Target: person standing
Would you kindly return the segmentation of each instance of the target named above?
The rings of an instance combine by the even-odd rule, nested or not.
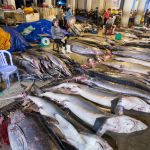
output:
[[[59,25],[62,29],[64,26],[64,15],[63,10],[61,4],[58,9],[58,13],[56,18],[59,20]]]
[[[104,25],[106,25],[106,21],[109,19],[111,11],[110,7],[109,9],[105,11],[104,16]]]
[[[109,33],[109,35],[114,34],[114,30],[115,32],[116,25],[114,25],[116,17],[117,16],[110,16],[108,20],[106,21],[105,34],[106,36],[108,31]]]
[[[144,16],[144,25],[147,25],[148,23],[148,18],[149,20],[148,13],[149,15],[149,10],[147,9]]]
[[[96,25],[99,25],[99,12],[98,7],[96,7],[95,12],[95,19],[94,17]]]
[[[66,10],[65,17],[65,26],[68,30],[68,22],[69,20],[72,16],[72,11],[70,7],[69,6]]]

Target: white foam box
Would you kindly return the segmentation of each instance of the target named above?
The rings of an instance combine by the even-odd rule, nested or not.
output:
[[[30,14],[26,14],[25,18],[26,20],[26,22],[31,22],[38,21],[40,18],[40,14],[38,13],[34,13]]]

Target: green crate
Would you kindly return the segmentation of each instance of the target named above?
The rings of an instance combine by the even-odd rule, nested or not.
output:
[[[115,40],[122,40],[122,34],[121,33],[117,33],[115,36]]]

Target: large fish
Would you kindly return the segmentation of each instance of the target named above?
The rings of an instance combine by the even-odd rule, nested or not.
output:
[[[112,91],[120,93],[127,94],[140,97],[145,98],[144,100],[148,102],[149,104],[150,102],[150,96],[149,92],[144,91],[134,87],[128,87],[130,86],[120,84],[107,81],[101,80],[99,80],[95,78],[91,78],[87,76],[78,76],[80,77],[76,77],[73,79],[79,82],[84,83],[90,86],[93,85],[97,86],[98,87],[106,89]]]
[[[122,45],[127,46],[132,46],[145,48],[149,48],[150,46],[150,42],[148,41],[142,41],[142,42],[139,40],[140,41],[136,40],[138,41],[128,42]]]
[[[107,131],[110,131],[118,133],[131,133],[136,131],[140,131],[146,129],[147,127],[145,124],[140,121],[130,117],[126,116],[111,116],[99,110],[96,106],[89,102],[88,102],[81,98],[80,97],[62,94],[59,94],[50,92],[46,92],[40,95],[46,97],[47,97],[51,100],[57,103],[58,103],[64,107],[67,108],[74,114],[83,121],[94,129],[97,133],[98,134],[103,134]]]
[[[130,63],[134,63],[145,66],[150,67],[150,62],[145,61],[137,59],[132,58],[120,57],[115,57],[112,59],[119,61],[121,61]]]
[[[27,96],[39,107],[39,110],[41,114],[56,120],[54,123],[62,133],[67,141],[68,142],[78,149],[81,150],[112,150],[112,149],[108,144],[106,141],[99,137],[95,135],[86,133],[80,133],[76,130],[74,126],[61,116],[63,115],[58,109],[55,105],[50,102],[47,101],[41,98],[31,96]]]
[[[120,56],[129,57],[142,60],[146,61],[150,61],[150,54],[142,52],[141,54],[141,52],[133,51],[113,51],[112,53],[115,55]]]
[[[60,58],[59,60],[59,58],[55,56],[50,53],[46,52],[48,53],[46,53],[50,61],[54,64],[59,68],[60,68],[63,73],[69,76],[73,75],[72,74],[66,65],[63,61],[62,62]]]
[[[24,67],[26,70],[28,74],[33,75],[37,75],[40,79],[43,78],[43,75],[40,70],[34,67],[29,61],[22,59],[21,59],[17,56],[15,56],[14,59],[13,59],[16,64],[18,64],[18,66]]]
[[[120,51],[122,50],[123,51],[139,52],[141,52],[144,53],[142,52],[146,53],[150,53],[148,48],[145,48],[133,47],[130,46],[130,47],[125,46],[127,47],[123,46],[116,46],[112,48],[112,49]]]
[[[150,92],[150,87],[148,86],[148,82],[144,80],[147,78],[140,76],[141,77],[137,77],[134,75],[130,75],[116,72],[109,70],[105,72],[102,69],[102,71],[98,69],[98,72],[96,69],[92,69],[92,72],[91,70],[87,70],[89,71],[85,74],[87,74],[91,77],[96,78],[102,80],[104,80],[117,83],[127,85],[129,86],[138,88],[143,90],[146,91]]]
[[[109,62],[101,62],[104,64],[115,68],[121,70],[128,72],[128,71],[131,72],[140,74],[149,75],[150,75],[150,67],[144,66],[139,64],[124,62],[116,61],[113,61]]]
[[[68,90],[72,93],[70,94],[76,94],[81,96],[92,102],[99,104],[103,106],[108,107],[114,109],[116,109],[120,107],[127,110],[132,110],[139,111],[143,112],[150,113],[150,104],[149,106],[146,102],[139,98],[138,97],[134,97],[124,96],[120,98],[120,95],[115,94],[99,90],[91,88],[90,88],[87,86],[75,83],[63,83],[59,85],[51,88],[51,90],[55,90],[56,91],[60,89],[70,89]],[[116,103],[115,105],[113,104]],[[119,112],[119,109],[118,110]]]
[[[54,143],[52,141],[45,130],[44,130],[42,125],[40,123],[35,116],[25,114],[20,111],[16,111],[11,117],[11,123],[8,127],[8,132],[11,148],[13,150],[58,150],[58,149]]]
[[[58,122],[57,126],[65,135],[65,136],[71,144],[75,147],[80,150],[92,150],[90,149],[95,150],[112,150],[112,149],[105,140],[104,140],[96,135],[92,134],[84,133],[78,133],[78,131],[74,128],[72,124],[69,123],[69,122],[59,115],[55,115],[55,117]]]
[[[21,53],[22,58],[23,58],[28,61],[38,69],[40,70],[41,66],[40,64],[40,60],[36,57],[27,53],[23,53],[22,55]]]
[[[84,55],[103,55],[104,53],[102,50],[98,49],[93,47],[93,48],[86,47],[79,45],[77,45],[73,44],[71,50],[76,53]]]

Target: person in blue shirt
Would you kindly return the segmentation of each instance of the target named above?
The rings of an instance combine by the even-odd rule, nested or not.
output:
[[[65,26],[68,30],[68,22],[69,20],[72,16],[72,11],[70,7],[69,6],[66,10],[65,17]]]

